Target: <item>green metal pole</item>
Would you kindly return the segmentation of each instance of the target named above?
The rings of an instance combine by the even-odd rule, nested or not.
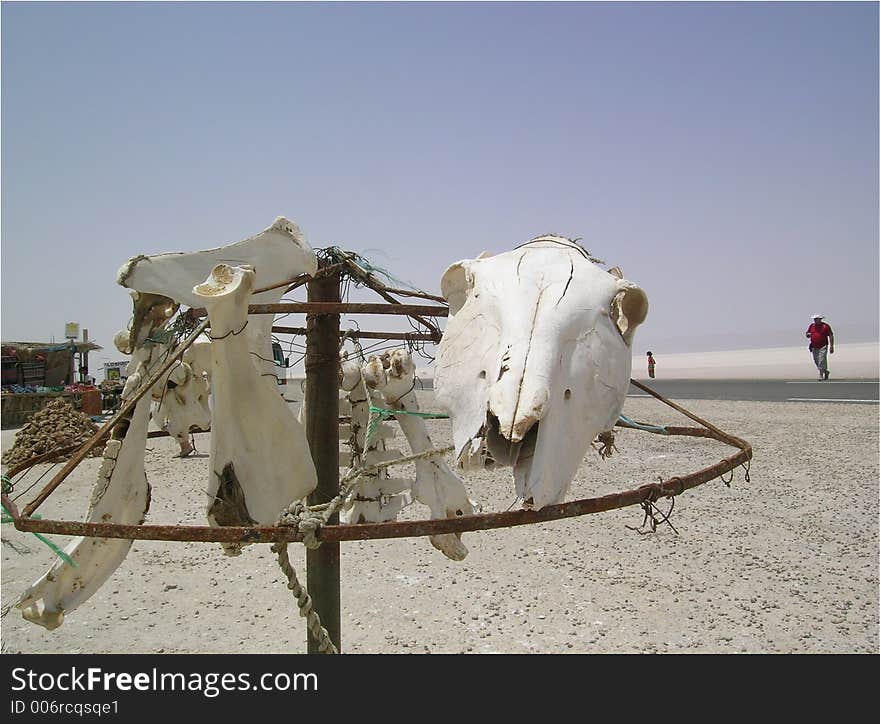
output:
[[[307,315],[306,356],[306,434],[317,475],[317,487],[309,497],[309,503],[313,505],[330,502],[339,492],[339,342],[340,316],[336,314]],[[340,574],[340,543],[326,542],[316,549],[307,549],[307,590],[322,623],[336,647],[341,653]],[[313,280],[308,283],[308,300],[316,302],[340,302],[340,276],[335,274],[330,276]],[[308,653],[319,653],[316,641],[308,634]],[[332,524],[338,522],[338,514],[334,514],[328,522]]]

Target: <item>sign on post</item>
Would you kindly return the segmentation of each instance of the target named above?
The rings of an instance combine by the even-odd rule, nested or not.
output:
[[[123,379],[128,363],[127,361],[121,361],[119,362],[105,362],[104,366],[105,374],[105,380],[118,380]]]

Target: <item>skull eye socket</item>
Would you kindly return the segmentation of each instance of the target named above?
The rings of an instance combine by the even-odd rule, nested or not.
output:
[[[481,379],[485,379],[487,375],[485,370],[481,370],[478,376]]]

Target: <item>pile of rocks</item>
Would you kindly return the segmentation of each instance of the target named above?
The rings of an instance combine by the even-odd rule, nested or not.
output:
[[[87,415],[74,409],[68,401],[59,397],[51,402],[31,417],[29,422],[21,428],[16,435],[14,445],[2,455],[2,464],[12,467],[33,457],[70,446],[80,446],[90,439],[100,428]],[[101,455],[103,451],[103,443],[99,443],[90,452],[91,457]],[[52,461],[69,459],[76,449],[54,457]]]

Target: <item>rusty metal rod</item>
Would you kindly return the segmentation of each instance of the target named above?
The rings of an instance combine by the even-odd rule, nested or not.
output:
[[[285,302],[274,304],[253,304],[248,307],[248,314],[273,314],[302,313],[320,315],[349,314],[364,314],[417,316],[418,315],[444,317],[448,317],[448,306],[394,304],[362,303],[322,302]],[[196,317],[204,317],[207,313],[205,308],[193,308],[188,311]]]
[[[350,272],[359,277],[378,294],[391,304],[399,305],[402,303],[389,293],[391,290],[369,272],[362,268],[354,259],[351,255],[345,254],[344,257]],[[423,316],[412,315],[413,318],[430,330],[439,333],[439,330],[435,324],[427,320]],[[445,303],[444,298],[439,300]]]
[[[60,484],[88,454],[93,447],[111,432],[113,427],[162,376],[205,329],[209,325],[206,319],[197,326],[193,332],[182,342],[178,346],[156,373],[151,376],[135,393],[132,398],[124,402],[119,409],[73,456],[37,496],[23,511],[23,516],[30,516],[39,506]]]
[[[639,389],[647,393],[676,410],[720,436],[718,439],[725,441],[730,436],[715,426],[669,400],[655,391],[641,383],[631,378],[630,382]]]
[[[380,339],[414,341],[428,341],[439,342],[440,336],[432,333],[412,332],[366,332],[354,330],[350,330],[346,332],[340,332],[340,337],[346,336],[350,338],[365,339]],[[299,327],[272,326],[272,333],[299,335],[305,335],[307,332],[307,328]]]
[[[672,497],[716,478],[752,460],[752,448],[748,442],[725,433],[727,440],[720,440],[713,432],[698,428],[667,427],[668,434],[712,438],[739,448],[738,452],[694,473],[672,477],[660,483],[649,483],[624,492],[548,506],[538,511],[519,510],[430,520],[324,526],[317,533],[318,539],[324,542],[383,539],[454,533],[519,526],[607,511],[665,497]],[[301,541],[303,537],[292,528],[274,527],[145,526],[57,521],[14,516],[15,528],[23,531],[85,536],[147,540],[165,540],[207,542],[249,542],[260,543]]]
[[[416,297],[439,302],[446,304],[446,300],[444,297],[420,291],[413,291],[394,288],[383,285],[383,289],[388,292],[404,296]]]

